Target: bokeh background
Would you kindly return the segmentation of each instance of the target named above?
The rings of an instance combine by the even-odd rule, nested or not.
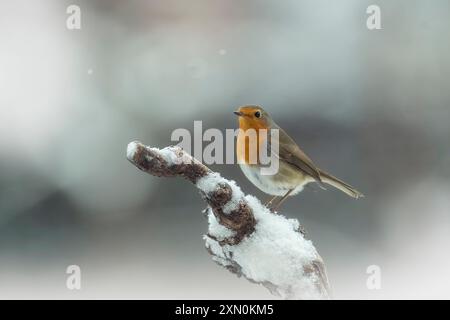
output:
[[[272,299],[265,289],[234,276],[212,262],[201,241],[208,224],[201,212],[205,205],[196,190],[182,179],[161,179],[141,173],[126,160],[126,145],[134,139],[159,148],[172,144],[169,137],[175,128],[193,129],[193,120],[203,120],[203,128],[234,128],[237,123],[232,111],[241,104],[260,104],[289,132],[318,165],[358,187],[367,197],[356,201],[335,190],[323,191],[313,185],[285,203],[283,214],[301,221],[326,263],[335,298],[377,299],[382,298],[450,298],[450,125],[450,3],[446,0],[425,1],[303,0],[273,1],[202,0],[114,1],[13,0],[0,2],[0,298],[139,298],[162,299],[203,298]],[[245,180],[237,165],[215,165],[211,167],[237,182],[245,192],[268,199]],[[82,269],[82,290],[73,292],[66,288],[66,268],[73,263]],[[374,3],[381,7],[382,30],[366,29],[366,7]],[[66,29],[66,7],[72,3],[81,7],[81,30]],[[381,267],[381,290],[368,290],[366,268],[372,264]]]

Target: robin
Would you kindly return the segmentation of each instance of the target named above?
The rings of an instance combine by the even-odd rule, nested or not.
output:
[[[242,171],[251,182],[262,191],[266,193],[275,196],[265,204],[270,207],[277,198],[281,197],[271,209],[275,211],[288,196],[292,196],[300,192],[307,183],[316,182],[324,189],[324,184],[330,185],[340,190],[355,199],[365,196],[352,186],[318,168],[312,161],[300,148],[289,135],[276,124],[265,110],[259,106],[253,105],[241,106],[235,113],[239,118],[239,133],[237,138],[236,151],[238,162]],[[260,147],[271,148],[266,154],[278,149],[278,154],[274,154],[279,161],[277,173],[271,175],[261,175]],[[263,128],[265,133],[277,128],[279,137],[278,141],[268,141],[268,134],[261,134]],[[253,147],[249,140],[251,136],[245,133],[252,128],[256,133],[257,148]],[[277,143],[278,148],[270,147]],[[256,157],[251,157],[256,155],[251,152],[257,152]]]

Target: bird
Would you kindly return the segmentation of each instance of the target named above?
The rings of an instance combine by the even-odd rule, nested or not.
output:
[[[331,185],[349,196],[357,199],[363,197],[363,194],[347,183],[326,172],[318,167],[295,142],[270,116],[260,105],[243,105],[233,112],[238,116],[239,129],[237,134],[236,155],[240,167],[247,179],[263,192],[273,196],[265,205],[275,212],[288,196],[293,196],[301,192],[306,184],[316,182],[322,189],[326,189],[325,185]],[[273,175],[261,174],[262,165],[260,150],[264,147],[268,149],[267,156],[271,152],[275,152],[274,156],[279,160],[278,169]],[[279,141],[271,141],[276,139],[268,139],[271,129],[278,129]],[[248,132],[253,129],[255,133],[255,143],[251,143]],[[275,144],[279,148],[274,148]]]

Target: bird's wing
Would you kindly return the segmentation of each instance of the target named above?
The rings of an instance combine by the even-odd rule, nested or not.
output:
[[[280,160],[283,160],[307,174],[313,178],[320,183],[322,182],[320,175],[319,170],[312,161],[298,146],[293,139],[288,136],[281,128],[278,128],[279,132],[279,141],[276,141],[276,139],[268,139],[268,145],[269,151],[274,153]],[[278,146],[278,153],[274,152],[276,143]]]

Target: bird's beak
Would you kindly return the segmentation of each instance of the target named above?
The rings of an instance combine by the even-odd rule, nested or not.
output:
[[[233,113],[238,116],[243,116],[243,113],[239,111],[234,111]]]

